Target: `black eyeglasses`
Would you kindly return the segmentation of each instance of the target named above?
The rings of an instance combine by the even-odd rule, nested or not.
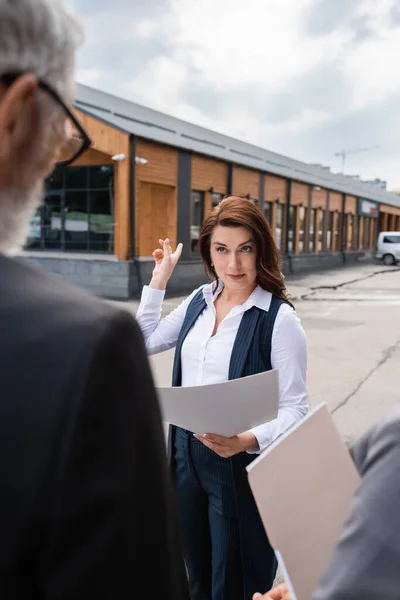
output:
[[[65,147],[61,148],[61,154],[66,158],[57,162],[55,166],[64,167],[69,165],[78,159],[84,152],[90,148],[92,141],[80,123],[55,90],[45,82],[38,78],[38,87],[50,95],[63,109],[68,118],[69,132]],[[0,79],[5,85],[10,86],[20,77],[24,74],[23,72],[17,73],[12,73],[0,74]]]

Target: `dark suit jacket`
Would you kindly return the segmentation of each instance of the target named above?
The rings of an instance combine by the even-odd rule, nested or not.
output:
[[[322,580],[319,588],[313,595],[313,600],[398,600],[400,596],[400,408],[394,411],[373,427],[354,444],[351,450],[353,458],[361,475],[361,482],[353,500],[349,517],[344,527],[330,564]]]
[[[0,256],[0,600],[73,599],[117,600],[149,597],[152,592],[167,600],[187,600],[188,593],[170,485],[161,419],[143,341],[133,317],[20,262]]]

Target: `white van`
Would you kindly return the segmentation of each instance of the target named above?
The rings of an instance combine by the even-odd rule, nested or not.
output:
[[[386,265],[395,265],[400,259],[400,232],[380,232],[378,236],[377,245],[377,249],[376,258],[381,261]]]

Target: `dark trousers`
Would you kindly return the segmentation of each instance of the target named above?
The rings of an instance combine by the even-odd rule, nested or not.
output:
[[[230,460],[222,458],[199,442],[192,434],[181,429],[177,429],[175,438],[174,459],[175,478],[181,523],[183,533],[192,600],[243,600],[244,596],[240,541],[232,470]]]

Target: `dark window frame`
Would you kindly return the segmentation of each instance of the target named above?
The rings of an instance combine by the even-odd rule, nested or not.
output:
[[[272,227],[273,206],[273,202],[267,201],[265,201],[264,204],[263,211],[264,215],[268,222],[271,227]]]
[[[297,217],[298,205],[289,205],[289,212],[287,221],[288,233],[288,250],[287,248],[289,254],[293,254],[296,249],[296,242],[297,232],[296,228],[297,222]]]
[[[191,190],[190,203],[190,251],[191,257],[195,259],[200,257],[200,253],[198,247],[198,243],[197,244],[197,249],[194,248],[194,244],[199,238],[193,237],[194,228],[198,229],[198,235],[200,236],[201,229],[204,222],[205,214],[205,194],[204,190],[199,190],[195,189]],[[199,196],[201,208],[200,209],[200,223],[193,223],[194,213],[194,197],[197,193]]]
[[[307,250],[306,242],[308,243],[309,234],[307,236],[306,226],[307,228],[308,213],[309,207],[301,204],[298,208],[299,210],[299,220],[298,243],[298,248],[299,254],[307,253],[308,249]]]
[[[333,252],[335,232],[334,230],[335,228],[335,211],[328,210],[328,218],[326,236],[326,251],[331,253]]]
[[[312,207],[308,209],[310,213],[309,216],[309,220],[308,243],[308,248],[307,252],[313,254],[311,253],[316,253],[315,242],[315,232],[318,225],[318,210]]]
[[[79,253],[92,254],[114,254],[115,246],[115,211],[114,192],[115,170],[114,165],[110,164],[102,165],[88,165],[82,166],[58,167],[58,173],[61,174],[61,187],[51,188],[51,178],[53,174],[47,179],[44,194],[44,200],[34,219],[40,218],[40,248],[28,242],[25,248],[27,250],[37,250],[45,252],[52,251],[68,254],[75,254]],[[87,233],[85,247],[83,248],[71,248],[66,241],[65,236],[66,232],[65,225],[68,205],[66,199],[67,195],[72,193],[86,194]],[[109,194],[110,204],[110,215],[112,227],[109,234],[108,249],[97,248],[95,242],[91,240],[92,222],[93,224],[92,216],[99,213],[92,212],[92,193],[106,192]],[[46,205],[46,197],[57,196],[58,194],[61,198],[61,225],[62,229],[60,237],[60,245],[52,248],[47,247],[44,238],[45,230],[43,217]],[[92,176],[92,170],[100,167],[109,167],[111,171],[108,185],[100,187],[90,187]],[[85,169],[85,173],[86,187],[69,187],[66,182],[67,174],[73,169]]]

